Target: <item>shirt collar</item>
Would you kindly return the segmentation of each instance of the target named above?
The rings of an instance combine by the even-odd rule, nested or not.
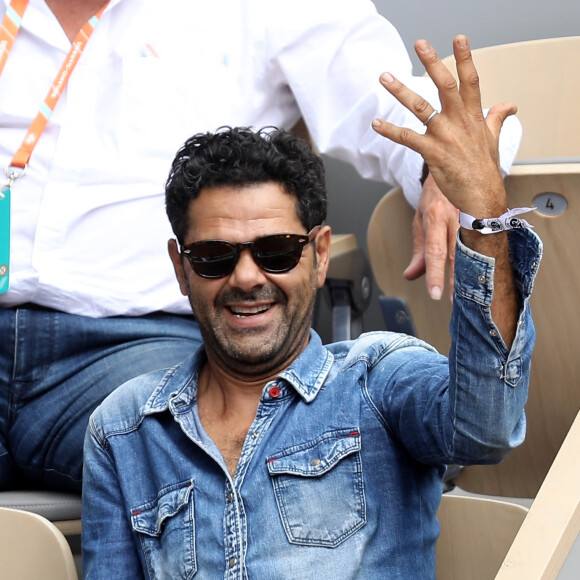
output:
[[[188,408],[197,397],[197,385],[200,369],[206,359],[205,349],[201,346],[196,352],[182,362],[167,371],[149,398],[143,410],[144,414],[151,414],[166,411],[171,404],[173,408]],[[320,337],[315,331],[311,330],[309,343],[304,351],[300,355],[288,368],[278,375],[278,378],[286,380],[307,403],[314,400],[323,385],[332,365],[334,358],[331,352],[323,346]]]
[[[288,382],[307,403],[313,401],[322,387],[331,368],[334,358],[333,354],[323,346],[320,337],[315,331],[311,329],[309,343],[306,348],[294,362],[284,371],[280,373],[279,378],[284,379]]]
[[[145,415],[164,411],[168,409],[171,402],[174,407],[183,408],[190,405],[196,398],[197,394],[197,385],[200,369],[206,358],[204,346],[200,346],[197,351],[180,363],[168,370],[158,384],[146,403],[143,410]]]

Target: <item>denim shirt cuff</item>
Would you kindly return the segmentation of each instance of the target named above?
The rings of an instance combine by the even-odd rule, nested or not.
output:
[[[461,240],[458,231],[455,268],[455,291],[463,297],[485,306],[490,306],[493,292],[495,264],[495,259],[476,252],[465,245]],[[516,285],[522,299],[526,299],[530,296],[542,256],[543,248],[540,238],[531,229],[515,229],[508,232],[508,238],[510,257]]]

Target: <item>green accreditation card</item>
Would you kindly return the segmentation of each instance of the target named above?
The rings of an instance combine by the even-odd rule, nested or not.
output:
[[[7,185],[2,185],[0,189],[0,293],[7,292],[9,285],[9,267],[10,245],[10,187]]]

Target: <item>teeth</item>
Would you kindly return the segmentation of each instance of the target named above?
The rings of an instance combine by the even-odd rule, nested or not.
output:
[[[235,314],[240,316],[243,315],[250,315],[260,313],[265,311],[269,309],[271,305],[262,305],[258,306],[240,306],[230,307],[231,311]]]

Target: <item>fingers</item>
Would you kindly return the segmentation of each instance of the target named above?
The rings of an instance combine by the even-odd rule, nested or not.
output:
[[[454,284],[455,252],[457,236],[457,230],[458,212],[454,212],[454,222],[451,227],[448,228],[448,274],[449,284],[448,293],[450,301],[453,302],[454,288]]]
[[[422,214],[418,208],[414,216],[412,224],[413,246],[413,251],[411,260],[404,272],[404,277],[408,280],[414,280],[425,274],[425,239],[422,221]]]
[[[413,222],[413,240],[414,246],[412,259],[404,274],[407,279],[413,280],[425,273],[427,290],[432,299],[437,300],[441,298],[445,284],[445,270],[449,264],[450,276],[453,277],[455,244],[456,234],[459,227],[457,211],[443,195],[430,175],[425,183]],[[451,297],[453,285],[451,284]]]
[[[459,81],[459,92],[466,111],[478,120],[483,120],[481,101],[481,96],[478,73],[474,64],[468,38],[462,34],[454,38],[453,49]]]
[[[464,113],[462,98],[455,80],[447,68],[439,58],[436,52],[426,40],[420,40],[415,43],[416,51],[427,72],[438,88],[443,112],[450,117],[458,117]],[[412,91],[387,72],[381,75],[380,82],[394,97],[426,125],[438,122],[437,112],[430,103]],[[373,123],[373,128],[382,135],[398,143],[406,146],[420,153],[424,143],[421,136],[407,129],[396,127],[383,120],[377,119]],[[468,64],[470,57],[470,52],[466,37],[457,37],[455,44],[459,46],[457,50],[462,57],[464,62],[463,66],[464,74],[476,74],[472,63],[470,68]],[[483,119],[480,107],[479,116]],[[477,91],[475,103],[479,94]]]
[[[432,299],[437,300],[441,298],[445,284],[445,272],[448,255],[447,238],[448,240],[448,223],[438,215],[432,213],[424,216],[423,220],[425,231],[425,257],[426,279],[427,291]]]
[[[409,89],[389,73],[383,73],[380,77],[380,83],[402,104],[417,116],[420,120],[425,121],[434,110],[432,106],[424,99]],[[421,154],[421,136],[410,129],[403,127],[399,127],[379,118],[372,121],[372,126],[375,131],[385,137],[395,142],[406,146]]]
[[[438,186],[454,207],[473,215],[473,211],[482,211],[491,205],[504,204],[498,160],[498,138],[501,126],[507,116],[515,112],[515,106],[509,103],[493,107],[486,122],[480,104],[479,81],[466,37],[458,36],[453,43],[460,83],[459,87],[430,44],[423,40],[416,42],[417,53],[437,87],[442,105],[441,112],[433,116],[434,108],[424,99],[406,87],[389,73],[382,74],[379,81],[396,99],[424,123],[428,123],[428,129],[425,134],[419,134],[407,128],[397,127],[386,121],[375,119],[373,127],[376,132],[421,154]],[[425,225],[427,212],[423,211],[425,238],[422,242],[425,248],[424,257],[429,288],[443,287],[443,268],[449,243],[446,237],[452,222],[448,218],[444,227]],[[419,258],[412,260],[407,275],[414,275],[422,267]]]
[[[439,58],[433,47],[425,40],[422,39],[415,42],[415,50],[426,71],[437,87],[439,91],[439,95],[442,107],[442,111],[449,112],[454,112],[461,103],[461,97],[458,90],[457,83],[455,79],[445,65]]]
[[[416,115],[419,120],[425,122],[434,109],[429,102],[408,88],[389,73],[385,72],[380,77],[380,82],[399,102]]]
[[[418,209],[413,222],[413,256],[404,273],[405,278],[409,280],[415,280],[425,273],[426,277],[426,285],[429,296],[434,300],[440,300],[445,284],[445,272],[448,254],[447,243],[447,224],[440,222],[436,216],[431,213],[421,214]]]

